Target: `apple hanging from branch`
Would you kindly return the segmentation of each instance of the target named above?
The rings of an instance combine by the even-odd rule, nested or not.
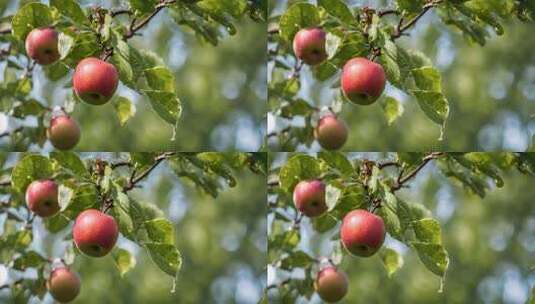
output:
[[[47,282],[47,288],[50,293],[55,300],[61,303],[69,302],[75,299],[78,295],[80,291],[81,285],[80,279],[78,275],[66,267],[60,267],[55,269],[51,272],[49,280]]]
[[[58,185],[52,180],[38,180],[33,182],[26,188],[25,198],[28,208],[34,213],[43,218],[52,216],[56,214],[60,209],[58,201]]]
[[[300,59],[305,63],[309,65],[315,65],[319,64],[324,61],[327,57],[326,46],[326,33],[322,29],[315,27],[310,28],[305,28],[298,31],[294,37],[293,44],[293,49],[296,57]]]
[[[77,122],[68,115],[60,115],[55,117],[50,121],[50,125],[47,131],[48,137],[54,147],[60,150],[70,150],[76,146],[80,139],[81,133],[80,128]]]
[[[39,65],[48,65],[53,63],[57,61],[60,57],[58,49],[58,32],[51,27],[43,27],[34,29],[28,34],[25,41],[25,45],[26,51],[29,57],[36,61]]]
[[[346,274],[338,270],[333,266],[327,266],[319,271],[316,278],[314,286],[316,291],[322,300],[329,303],[339,302],[348,292],[348,279]]]
[[[90,57],[82,60],[78,63],[73,76],[73,84],[74,90],[78,97],[89,104],[96,105],[102,105],[108,102],[113,96],[118,86],[119,76],[115,66],[107,62],[96,58]]]
[[[79,214],[75,221],[73,229],[73,239],[78,249],[86,255],[94,257],[102,257],[108,254],[113,249],[118,237],[118,225],[113,217],[95,209],[88,209]]]
[[[382,66],[366,58],[360,57],[349,60],[343,67],[341,78],[341,85],[343,93],[347,99],[356,104],[361,105],[371,105],[380,97],[384,90],[386,83],[386,77]]]
[[[319,120],[314,132],[315,137],[322,148],[329,150],[336,150],[340,149],[344,145],[347,140],[348,134],[348,130],[344,122],[339,119],[333,114],[329,114],[324,116]]]
[[[319,216],[324,213],[328,209],[325,201],[325,184],[321,181],[316,179],[312,180],[303,181],[299,182],[294,189],[293,196],[294,203],[296,208],[305,215],[309,217],[315,217]]]
[[[384,222],[382,218],[366,210],[358,209],[360,210],[354,210],[345,215],[340,230],[340,236],[343,246],[352,254],[357,256],[366,257],[374,255],[381,247],[384,241],[386,232]]]

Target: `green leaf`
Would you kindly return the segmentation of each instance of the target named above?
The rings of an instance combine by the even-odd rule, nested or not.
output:
[[[20,192],[24,192],[27,186],[32,182],[36,180],[50,178],[53,173],[52,164],[49,159],[43,156],[34,154],[30,154],[23,157],[16,165],[13,169],[11,178],[12,186],[15,189]]]
[[[147,13],[153,11],[155,6],[158,2],[158,0],[129,0],[130,6],[133,10],[137,11],[138,14]]]
[[[328,166],[335,170],[342,176],[351,176],[354,172],[353,166],[344,153],[336,152],[329,152],[323,151],[318,153],[318,158],[326,162]]]
[[[299,154],[290,158],[284,166],[280,169],[279,179],[281,188],[288,192],[292,190],[299,181],[309,179],[318,178],[321,173],[318,161],[314,158],[310,156],[303,154]]]
[[[381,257],[384,266],[387,271],[389,278],[403,266],[403,258],[398,252],[394,250],[389,248],[385,248],[381,253]]]
[[[418,241],[427,243],[436,244],[442,244],[441,235],[441,230],[439,222],[434,219],[430,218],[425,218],[420,220],[412,222],[412,226]]]
[[[77,24],[82,25],[88,25],[89,21],[87,17],[82,9],[76,1],[72,0],[50,0],[50,6],[54,7],[63,15],[69,18]]]
[[[124,126],[128,120],[134,116],[136,112],[136,108],[134,104],[127,98],[123,97],[120,96],[115,99],[114,103],[114,107],[119,120],[121,126]]]
[[[174,245],[157,243],[145,243],[144,245],[149,252],[152,259],[159,268],[166,273],[175,278],[181,267],[182,263],[182,259],[181,255],[179,251]]]
[[[132,67],[128,61],[118,52],[114,52],[114,53],[111,58],[111,62],[117,69],[119,73],[119,77],[122,82],[130,84],[130,86],[133,86],[134,74]]]
[[[289,251],[296,247],[300,241],[300,232],[294,229],[290,229],[280,234],[276,234],[270,243],[270,246],[273,246],[273,248],[278,248],[284,251]]]
[[[288,270],[292,270],[295,268],[304,268],[310,266],[313,262],[314,264],[314,259],[303,251],[295,251],[297,252],[292,252],[289,256],[281,260],[281,264],[280,268],[283,269]]]
[[[432,272],[439,276],[444,277],[449,264],[449,258],[447,253],[443,246],[438,244],[433,244],[421,242],[412,242],[409,244],[415,248],[422,263]]]
[[[281,37],[287,41],[291,41],[295,35],[300,29],[319,25],[320,21],[319,13],[315,5],[299,2],[292,5],[282,16],[279,23]]]
[[[122,277],[129,271],[134,268],[136,264],[136,260],[134,256],[128,251],[124,249],[120,248],[115,249],[112,254],[115,263],[120,273],[121,277]]]
[[[417,100],[420,107],[429,119],[440,125],[444,125],[449,115],[449,104],[447,100],[444,95],[440,92],[425,91],[419,90],[411,90],[410,92],[415,96]]]
[[[196,3],[199,7],[208,12],[212,15],[221,15],[228,14],[236,18],[240,17],[244,13],[247,8],[247,0],[201,0]]]
[[[43,4],[35,2],[33,2],[25,5],[20,9],[16,13],[12,20],[12,27],[13,33],[18,39],[24,40],[31,30],[36,28],[48,26],[52,25],[53,21],[52,13],[49,7]]]
[[[180,100],[175,93],[155,90],[143,90],[143,93],[149,98],[151,106],[159,116],[167,122],[173,125],[176,125],[181,116],[182,108]]]
[[[342,194],[342,190],[329,184],[328,184],[326,188],[326,193],[325,195],[326,199],[326,203],[329,211],[333,210],[336,206]]]
[[[16,258],[13,262],[13,269],[20,270],[18,271],[23,271],[27,269],[28,268],[38,268],[45,265],[48,261],[38,253],[35,251],[31,250],[27,252]]]
[[[323,216],[313,218],[312,221],[312,226],[317,232],[322,233],[326,232],[330,230],[335,227],[338,223],[338,221],[334,217],[327,213],[326,213],[322,215]]]
[[[168,220],[164,218],[159,218],[144,222],[144,226],[147,231],[148,236],[151,241],[155,243],[160,243],[174,245],[175,243],[175,236],[174,225]]]
[[[348,6],[343,1],[339,0],[318,0],[318,5],[324,8],[328,13],[334,17],[338,18],[342,22],[348,24],[355,24],[356,20]]]
[[[60,59],[62,60],[66,58],[74,47],[74,42],[75,42],[74,38],[64,33],[60,33],[58,37],[58,50],[60,55]]]
[[[63,168],[69,171],[72,175],[76,176],[76,175],[87,178],[89,177],[89,172],[85,166],[83,162],[77,154],[73,152],[50,152],[50,158],[56,161]]]
[[[387,121],[388,125],[392,125],[403,113],[404,109],[402,104],[396,99],[392,97],[386,97],[382,103],[382,106],[385,117]]]
[[[176,88],[174,75],[171,70],[165,67],[160,66],[148,69],[143,72],[147,80],[148,84],[151,89],[169,92],[175,92]]]

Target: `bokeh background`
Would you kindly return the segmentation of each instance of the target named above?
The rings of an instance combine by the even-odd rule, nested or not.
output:
[[[345,257],[340,268],[349,275],[349,292],[341,303],[495,303],[524,304],[531,298],[531,291],[535,286],[535,207],[533,203],[535,179],[521,174],[514,170],[504,176],[505,187],[491,190],[484,199],[468,192],[439,173],[435,165],[431,163],[418,174],[409,184],[410,188],[400,190],[397,194],[406,201],[420,203],[429,209],[442,226],[442,242],[449,254],[450,262],[443,291],[439,293],[440,279],[424,267],[415,252],[396,240],[388,236],[383,246],[396,250],[403,255],[404,265],[389,279],[379,255],[368,258],[357,258]],[[316,257],[327,256],[332,252],[332,242],[330,238],[339,232],[337,227],[322,235],[312,230],[310,221],[305,217],[301,225],[301,242],[298,248]],[[351,153],[351,158],[366,158],[372,160],[384,160],[388,153]],[[274,157],[272,167],[280,166],[286,162],[288,153],[279,153]],[[268,285],[274,284],[275,273],[268,267]],[[321,303],[318,296],[314,295],[311,303]],[[296,272],[293,276],[303,275]]]
[[[442,74],[442,81],[444,92],[450,103],[450,117],[446,127],[444,140],[439,142],[440,128],[426,117],[413,98],[389,85],[383,95],[393,96],[401,101],[404,107],[404,115],[389,127],[379,104],[368,107],[345,105],[341,116],[349,126],[349,138],[343,149],[347,151],[421,151],[431,149],[445,151],[494,151],[499,150],[524,151],[530,148],[535,130],[535,62],[535,39],[525,39],[531,36],[535,24],[522,24],[516,19],[504,24],[505,33],[502,37],[492,33],[486,45],[482,47],[465,39],[459,31],[442,23],[434,11],[430,11],[410,31],[410,36],[398,39],[397,43],[406,48],[419,50],[425,53]],[[329,88],[334,79],[322,83],[313,80],[309,69],[305,66],[301,73],[303,82],[301,96],[317,105],[329,105],[339,92]],[[391,0],[347,0],[349,6],[368,6],[376,8],[394,8]],[[270,16],[280,15],[292,1],[280,0],[270,0]],[[284,128],[283,123],[272,116],[268,116],[268,133]],[[315,143],[310,149],[301,145],[298,151],[319,151],[319,145]],[[303,125],[302,121],[296,120],[295,125]]]
[[[178,178],[164,163],[151,173],[139,189],[134,189],[130,193],[134,199],[156,205],[165,213],[165,217],[175,223],[176,244],[183,257],[183,266],[178,279],[175,293],[171,293],[174,279],[155,266],[147,251],[121,236],[116,246],[134,253],[137,263],[134,268],[121,277],[111,256],[98,259],[81,256],[76,257],[73,269],[80,274],[82,282],[81,294],[73,303],[236,303],[248,304],[257,303],[266,284],[265,266],[267,246],[265,206],[266,188],[265,177],[252,173],[246,169],[236,175],[237,187],[222,190],[216,200]],[[71,226],[57,234],[50,234],[44,228],[40,219],[34,221],[34,238],[33,249],[49,257],[62,256],[67,244],[63,239],[70,236]],[[4,265],[0,265],[0,286],[17,279]],[[83,158],[96,157],[106,160],[113,155],[108,153],[82,153]],[[10,288],[0,290],[0,303],[11,303],[9,299]],[[51,296],[47,294],[44,303],[53,303]],[[0,229],[2,229],[5,215],[0,215]],[[31,303],[40,303],[35,297]],[[16,161],[13,153],[11,161]],[[31,272],[25,274],[33,276]]]
[[[73,116],[79,121],[82,131],[82,138],[76,149],[80,151],[160,151],[164,150],[195,151],[232,150],[255,151],[260,148],[266,127],[265,114],[267,94],[266,83],[266,54],[265,24],[253,22],[247,15],[237,23],[237,34],[223,39],[217,47],[200,41],[188,28],[178,26],[164,10],[139,32],[143,34],[128,41],[138,48],[147,49],[157,53],[175,74],[178,95],[182,102],[183,114],[173,142],[173,128],[156,115],[145,98],[122,84],[116,94],[130,98],[136,104],[137,114],[122,128],[111,103],[98,107],[83,104],[78,105]],[[57,82],[47,81],[39,66],[35,68],[34,75],[35,84],[32,96],[41,102],[51,105],[61,105],[70,92],[71,74]],[[127,1],[108,0],[92,1],[77,1],[85,7],[98,5],[107,8],[127,8]],[[12,15],[21,5],[30,1],[0,0],[0,16]],[[0,133],[15,127],[7,117],[0,112]],[[51,144],[47,144],[46,150],[52,150]],[[6,63],[0,62],[0,71]],[[36,122],[28,121],[30,125]]]

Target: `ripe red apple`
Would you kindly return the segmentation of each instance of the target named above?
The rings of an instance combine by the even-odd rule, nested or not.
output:
[[[55,300],[59,302],[64,303],[69,302],[76,298],[80,291],[81,284],[80,279],[76,273],[72,272],[69,268],[65,267],[60,267],[53,270],[47,283],[48,290]]]
[[[386,82],[386,78],[382,66],[366,58],[358,57],[350,60],[344,65],[341,78],[341,84],[344,95],[353,103],[361,105],[369,105],[374,103],[381,95],[384,90]]]
[[[326,51],[325,47],[326,41],[326,33],[322,29],[314,27],[315,28],[308,28],[302,29],[294,36],[293,45],[293,49],[296,57],[300,59],[304,62],[309,65],[316,65],[324,61],[328,57]]]
[[[348,135],[348,131],[346,125],[334,115],[329,114],[322,117],[319,121],[314,133],[317,140],[322,147],[327,150],[337,150],[341,148],[345,143],[347,139]]]
[[[293,196],[294,203],[297,209],[305,215],[309,217],[315,217],[319,216],[324,213],[328,209],[325,201],[325,185],[322,181],[318,180],[308,180],[299,182],[294,189]]]
[[[60,150],[70,150],[76,146],[80,139],[80,130],[79,126],[75,120],[70,117],[66,115],[55,116],[50,122],[47,134],[49,139],[54,147]]]
[[[83,59],[79,62],[74,73],[73,80],[73,86],[75,91],[79,98],[88,103],[94,105],[102,105],[109,101],[117,89],[119,78],[117,70],[113,65],[105,61],[91,57]]]
[[[52,180],[37,180],[39,181],[34,181],[28,186],[26,190],[25,199],[29,209],[33,212],[39,216],[44,217],[49,217],[57,213],[60,209],[58,201],[58,185]]]
[[[26,38],[25,45],[28,56],[36,61],[39,65],[48,65],[53,63],[59,59],[60,55],[58,49],[58,32],[50,27],[43,27],[34,29],[30,32]]]
[[[315,282],[315,289],[318,294],[323,301],[330,303],[338,302],[347,294],[348,288],[348,279],[345,273],[338,271],[335,267],[331,266],[327,266],[318,272]]]
[[[344,217],[340,231],[340,235],[342,243],[347,250],[354,255],[358,256],[367,257],[371,256],[377,252],[384,242],[386,232],[384,223],[382,218],[365,210],[360,209],[351,211]]]
[[[88,209],[79,214],[75,221],[73,229],[73,238],[75,243],[79,250],[88,255],[94,257],[100,257],[104,256],[110,252],[114,246],[118,237],[118,226],[114,218],[96,209]]]

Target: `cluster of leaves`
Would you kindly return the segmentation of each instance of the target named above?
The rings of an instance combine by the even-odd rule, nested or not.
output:
[[[60,212],[50,218],[43,219],[44,226],[49,233],[62,233],[69,229],[77,215],[83,211],[92,208],[104,210],[116,219],[121,235],[146,249],[154,262],[161,270],[175,279],[178,275],[183,260],[175,243],[174,223],[165,218],[163,211],[153,204],[137,200],[129,193],[160,164],[164,163],[172,169],[180,179],[213,196],[226,187],[233,187],[236,183],[235,172],[247,168],[256,173],[265,174],[267,158],[264,154],[243,153],[122,153],[116,160],[93,158],[82,159],[78,154],[67,152],[52,152],[48,157],[40,154],[0,154],[0,166],[1,194],[0,214],[7,214],[0,237],[0,263],[6,265],[17,273],[31,268],[37,270],[38,279],[23,278],[1,288],[10,287],[15,298],[20,298],[22,303],[26,303],[30,296],[43,297],[46,292],[45,282],[52,263],[59,258],[67,265],[71,264],[80,253],[72,243],[71,233],[66,234],[67,249],[62,257],[46,257],[32,248],[35,215],[27,208],[24,196],[26,188],[33,180],[52,178],[60,185],[59,196]],[[127,250],[116,247],[111,253],[121,275],[123,275],[135,266],[135,257]],[[14,157],[21,157],[12,168],[9,164]]]
[[[449,256],[442,242],[440,224],[423,204],[405,201],[396,193],[402,189],[429,163],[436,162],[435,173],[446,177],[482,197],[494,185],[499,187],[503,186],[502,174],[515,168],[524,174],[535,175],[535,155],[530,153],[394,153],[381,160],[372,160],[350,157],[344,153],[321,152],[314,156],[306,154],[294,154],[280,167],[270,168],[268,195],[270,226],[268,238],[269,266],[273,272],[268,290],[277,291],[269,296],[282,298],[284,303],[293,303],[300,296],[310,299],[314,292],[313,283],[317,271],[324,260],[339,266],[343,259],[352,257],[340,245],[338,227],[345,215],[353,209],[368,209],[374,212],[384,220],[388,235],[415,251],[426,268],[444,280],[449,262]],[[326,184],[326,202],[329,212],[305,223],[301,214],[296,210],[292,200],[293,189],[300,180],[321,178]],[[303,224],[309,225],[316,233],[328,235],[332,243],[332,251],[329,256],[316,257],[314,253],[300,245]],[[396,251],[385,246],[378,252],[389,276],[393,275],[403,264],[403,257]],[[304,271],[304,277],[294,278],[295,274]]]
[[[100,7],[82,8],[75,0],[52,0],[49,5],[33,2],[24,5],[12,16],[5,16],[0,21],[0,29],[10,26],[12,30],[1,30],[0,43],[4,47],[0,52],[0,60],[8,62],[4,70],[4,80],[0,87],[0,110],[21,123],[29,117],[36,117],[37,127],[20,127],[9,133],[2,134],[2,137],[9,136],[13,146],[22,151],[33,142],[42,146],[46,140],[46,125],[53,109],[36,99],[29,96],[33,86],[32,73],[35,64],[26,56],[24,44],[25,38],[32,29],[47,26],[53,26],[60,32],[59,43],[60,60],[51,66],[42,67],[49,81],[58,81],[65,78],[76,66],[81,59],[92,56],[109,60],[118,69],[121,83],[140,94],[146,96],[155,112],[168,123],[176,127],[182,112],[181,102],[176,91],[175,78],[173,73],[158,55],[150,51],[136,48],[126,42],[133,37],[161,11],[166,9],[178,25],[183,25],[192,30],[202,39],[215,45],[225,33],[234,34],[236,30],[233,22],[245,15],[249,15],[255,20],[261,21],[266,14],[262,2],[241,0],[223,1],[204,0],[200,1],[154,0],[148,1],[132,0],[128,2],[130,8],[113,10]],[[119,96],[112,101],[120,123],[124,125],[136,112],[135,106],[128,98]],[[80,99],[73,93],[61,106],[63,112],[71,113]],[[128,16],[128,22],[124,22],[124,16]]]
[[[269,35],[269,60],[272,64],[269,88],[270,114],[277,118],[276,124],[278,129],[267,136],[277,139],[276,143],[280,150],[293,151],[298,144],[310,145],[314,141],[313,129],[320,112],[324,109],[319,108],[311,101],[303,99],[301,92],[301,76],[302,64],[293,56],[292,45],[293,36],[301,29],[308,27],[321,27],[327,32],[326,47],[328,59],[320,65],[311,67],[311,75],[319,82],[324,82],[331,88],[339,90],[339,73],[344,64],[350,59],[356,57],[369,57],[382,65],[390,84],[414,98],[426,116],[432,121],[440,126],[443,131],[450,112],[449,103],[442,89],[440,73],[425,54],[417,50],[407,49],[395,41],[404,36],[428,11],[435,10],[444,23],[456,27],[470,40],[483,45],[490,34],[489,27],[497,34],[503,34],[503,28],[501,23],[515,16],[524,21],[532,21],[535,13],[534,5],[524,1],[505,0],[485,1],[429,0],[407,1],[403,0],[393,1],[394,9],[381,9],[366,7],[350,7],[342,0],[319,0],[316,6],[305,1],[289,1],[289,7],[282,15],[271,17]],[[380,101],[387,123],[392,124],[403,112],[403,105],[395,97],[385,96]],[[331,112],[340,113],[346,100],[342,94],[338,94],[332,102],[322,102]],[[304,118],[304,126],[295,124],[295,118]]]

